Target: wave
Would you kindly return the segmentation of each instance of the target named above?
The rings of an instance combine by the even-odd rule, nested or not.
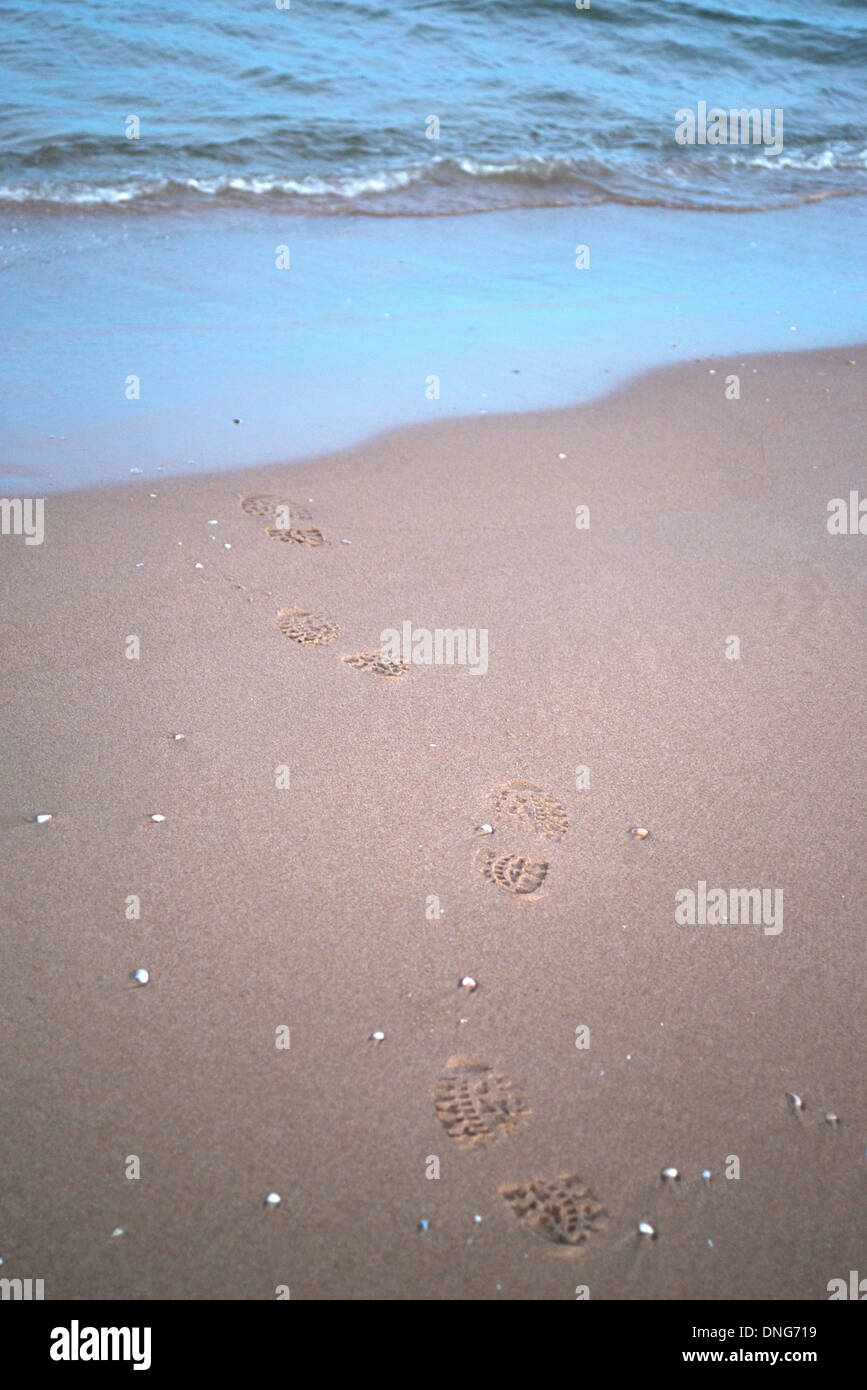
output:
[[[753,147],[684,153],[682,158],[652,156],[616,162],[602,156],[580,159],[529,154],[499,160],[434,156],[424,161],[373,171],[355,169],[330,178],[312,174],[294,178],[278,173],[226,172],[185,177],[148,173],[106,179],[46,178],[0,184],[0,207],[34,210],[93,209],[139,211],[252,204],[309,213],[363,215],[444,215],[528,207],[625,203],[697,211],[739,212],[789,206],[832,196],[851,196],[867,192],[867,149],[827,147],[819,150],[787,151],[775,156]]]

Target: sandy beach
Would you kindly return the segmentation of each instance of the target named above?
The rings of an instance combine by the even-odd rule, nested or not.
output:
[[[133,476],[124,486],[48,496],[43,545],[3,535],[4,999],[7,1037],[0,1137],[4,1275],[43,1278],[47,1298],[291,1299],[574,1299],[580,1286],[594,1299],[825,1299],[828,1281],[863,1266],[867,1128],[863,1075],[864,535],[830,535],[827,503],[863,486],[865,347],[713,360],[654,372],[580,408],[414,426],[312,462],[193,477]],[[485,632],[488,665],[375,662],[384,632]],[[780,921],[677,923],[676,895],[699,887],[782,892]]]

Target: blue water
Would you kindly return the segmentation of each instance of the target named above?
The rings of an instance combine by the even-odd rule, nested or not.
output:
[[[563,405],[605,391],[641,368],[698,356],[867,341],[867,248],[862,227],[867,178],[867,7],[859,0],[734,0],[592,0],[588,11],[564,0],[294,1],[287,11],[259,0],[68,1],[62,5],[0,4],[6,75],[0,146],[0,280],[4,293],[1,484],[77,485],[129,476],[267,462],[327,451],[390,425],[451,415]],[[762,144],[678,145],[675,112],[699,104],[781,109],[784,147],[776,155]],[[575,268],[576,245],[590,246],[590,267]],[[290,247],[290,268],[275,268],[278,246]],[[129,375],[140,378],[140,399],[124,395]],[[126,139],[130,115],[138,118],[138,139]]]
[[[308,211],[439,212],[557,202],[646,201],[680,207],[770,207],[867,187],[867,9],[861,0],[597,0],[580,12],[570,0],[298,0],[286,11],[265,0],[69,0],[49,6],[28,0],[0,5],[6,62],[5,113],[0,131],[0,199],[14,204],[160,207],[263,200]],[[673,142],[674,112],[701,99],[724,108],[782,108],[785,116],[785,150],[769,160],[761,147],[681,149]],[[125,138],[129,115],[139,117],[139,139]],[[427,138],[429,115],[439,118],[439,139]]]

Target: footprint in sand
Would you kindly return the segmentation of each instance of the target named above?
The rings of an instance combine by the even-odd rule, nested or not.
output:
[[[528,897],[538,893],[546,877],[549,867],[547,862],[517,853],[502,853],[489,849],[480,849],[475,858],[476,866],[488,881],[515,896]]]
[[[560,1174],[554,1180],[538,1179],[516,1184],[506,1184],[499,1187],[500,1194],[512,1209],[522,1226],[554,1244],[578,1247],[586,1244],[591,1234],[599,1232],[604,1228],[607,1212],[577,1174]]]
[[[277,625],[283,633],[293,641],[303,645],[322,645],[335,640],[341,629],[334,618],[314,614],[296,607],[280,609],[277,614]]]
[[[357,669],[363,669],[377,675],[391,679],[399,678],[405,675],[409,669],[406,663],[401,660],[396,661],[382,655],[381,648],[372,653],[362,652],[353,655],[343,656],[341,660]]]
[[[452,1140],[466,1148],[483,1147],[497,1138],[512,1133],[531,1112],[515,1089],[514,1084],[508,1077],[496,1074],[488,1063],[474,1056],[456,1055],[449,1059],[444,1073],[438,1081],[434,1095],[436,1115]]]
[[[279,508],[288,508],[288,516],[293,520],[311,520],[311,512],[290,500],[282,500],[275,496],[264,494],[254,494],[242,498],[240,502],[241,508],[246,514],[259,517],[269,516],[276,516]]]
[[[274,527],[267,527],[266,530],[269,537],[278,539],[283,542],[311,546],[319,546],[327,543],[321,532],[316,528],[302,528],[292,527],[288,528]]]
[[[562,841],[568,832],[569,824],[565,809],[555,798],[532,782],[514,779],[488,794],[488,804],[494,817],[531,828],[540,838],[556,841]]]

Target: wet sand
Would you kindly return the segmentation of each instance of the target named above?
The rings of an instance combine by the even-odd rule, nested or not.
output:
[[[709,361],[646,375],[610,397],[571,410],[464,420],[396,432],[312,463],[182,479],[151,473],[112,489],[48,497],[42,546],[0,540],[4,624],[3,1005],[8,1029],[0,1133],[3,1275],[44,1279],[46,1298],[272,1299],[286,1285],[293,1299],[572,1299],[579,1284],[595,1299],[825,1299],[827,1282],[864,1266],[867,1119],[863,1080],[864,536],[827,533],[827,502],[864,486],[865,348]],[[409,620],[415,629],[485,629],[489,669],[421,663],[392,678],[345,662]],[[784,926],[676,923],[676,894],[698,886],[784,891]],[[282,542],[240,500],[259,493],[309,512],[291,523],[325,544]],[[300,644],[280,630],[277,611],[294,607],[337,624],[322,644]],[[540,789],[531,803],[491,804],[489,793],[517,779]],[[481,1059],[490,1070],[446,1071],[455,1054]],[[741,400],[725,399],[729,374],[739,374]],[[522,1218],[537,1181],[537,1220]]]

